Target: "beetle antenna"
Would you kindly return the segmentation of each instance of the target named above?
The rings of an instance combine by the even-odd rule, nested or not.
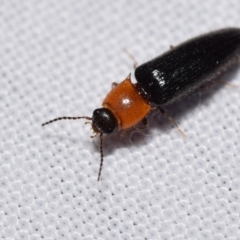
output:
[[[83,119],[83,118],[88,120],[92,120],[92,118],[90,117],[85,116],[77,117],[73,117],[63,116],[65,117],[60,117],[49,121],[42,124],[42,126],[44,126],[53,122],[61,120],[72,120]]]
[[[103,133],[100,133],[100,153],[101,157],[99,170],[98,177],[98,182],[100,179],[101,174],[103,163],[103,145],[102,147],[103,143]]]

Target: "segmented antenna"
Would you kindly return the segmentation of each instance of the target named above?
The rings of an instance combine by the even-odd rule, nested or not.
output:
[[[44,126],[53,122],[61,120],[72,120],[83,119],[83,118],[88,120],[92,120],[92,118],[87,116],[76,117],[72,117],[64,116],[65,117],[60,117],[49,121],[42,124],[42,126]]]
[[[98,182],[100,179],[101,174],[103,163],[103,146],[102,148],[103,142],[103,133],[100,133],[100,153],[101,157],[99,170],[98,177]]]

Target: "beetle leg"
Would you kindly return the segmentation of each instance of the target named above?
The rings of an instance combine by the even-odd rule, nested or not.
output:
[[[200,90],[204,91],[208,90],[217,83],[212,81],[210,82],[209,82],[199,86],[199,90],[202,91]]]
[[[199,89],[205,91],[203,90],[208,90],[213,86],[217,84],[219,85],[223,85],[234,89],[238,89],[239,87],[239,85],[231,83],[221,80],[215,80],[213,81],[208,83],[204,85],[201,85],[199,88]]]
[[[163,114],[164,117],[168,118],[170,122],[174,125],[183,137],[186,137],[186,134],[181,130],[176,122],[165,110],[158,106],[159,107],[155,107]]]
[[[139,127],[135,126],[134,128],[137,130],[141,130],[146,129],[148,125],[147,118],[143,118],[142,121],[143,126]]]
[[[120,134],[120,139],[121,139],[125,136],[127,131],[126,130],[122,130]]]
[[[127,51],[129,50],[123,49],[128,56],[132,59],[134,64],[133,65],[134,70],[137,68],[138,64],[136,60],[133,55],[129,52]]]
[[[239,88],[239,85],[231,83],[221,80],[216,80],[216,83],[222,85],[226,85],[224,86],[230,87],[235,89]]]

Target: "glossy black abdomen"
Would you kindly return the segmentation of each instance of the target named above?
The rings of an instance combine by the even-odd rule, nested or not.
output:
[[[185,42],[162,55],[137,67],[135,71],[135,76],[139,87],[145,94],[149,100],[149,101],[158,105],[170,103],[191,92],[205,82],[212,79],[225,70],[232,64],[236,62],[240,57],[240,29],[234,28],[229,28],[203,35]]]

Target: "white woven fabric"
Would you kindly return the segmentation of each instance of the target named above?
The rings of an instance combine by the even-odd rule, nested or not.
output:
[[[187,39],[209,31],[231,26],[240,27],[240,2],[236,0],[221,1],[217,0],[200,1],[117,1],[103,0],[99,1],[87,0],[0,0],[0,152],[0,239],[11,240],[29,239],[110,240],[123,239],[146,240],[196,240],[240,240],[240,89],[216,85],[208,91],[197,93],[174,104],[167,109],[187,135],[185,140],[170,123],[159,114],[151,114],[149,118],[149,128],[142,133],[130,132],[120,139],[119,134],[104,137],[104,162],[101,181],[97,182],[100,156],[98,138],[88,138],[92,133],[89,125],[84,125],[85,120],[73,121],[60,121],[42,128],[41,123],[60,116],[91,116],[94,109],[101,107],[101,102],[111,87],[112,82],[121,82],[133,69],[133,61],[123,52],[124,48],[133,54],[139,63],[145,62]],[[221,77],[227,81],[240,86],[240,64]]]

